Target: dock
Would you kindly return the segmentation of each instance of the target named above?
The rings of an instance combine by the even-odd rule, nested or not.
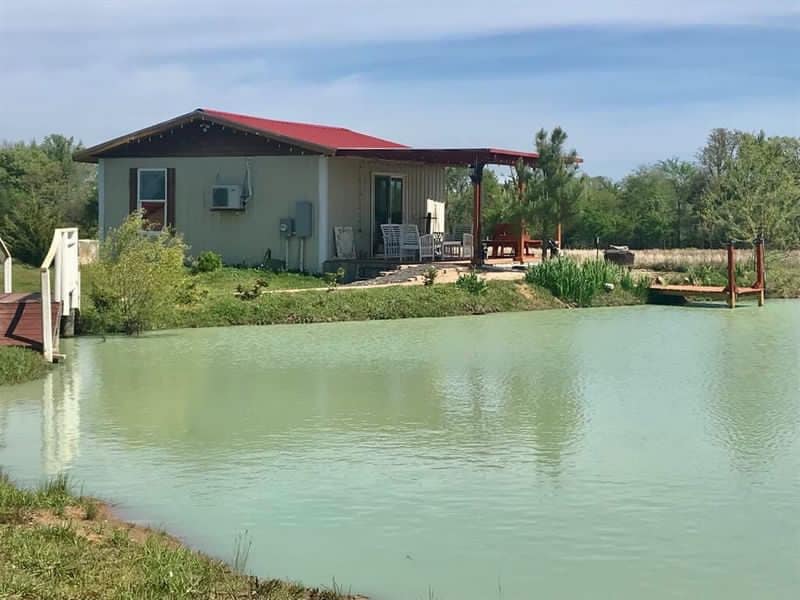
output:
[[[18,346],[30,348],[40,352],[44,351],[44,342],[42,328],[42,306],[41,293],[1,293],[0,298],[0,346]],[[51,302],[51,322],[53,326],[53,339],[57,348],[59,339],[62,306],[61,302]]]
[[[64,357],[59,353],[59,337],[73,335],[75,322],[80,309],[80,276],[77,228],[56,228],[50,247],[40,267],[40,293],[13,291],[12,255],[8,247],[0,238],[0,263],[2,267],[2,286],[0,296],[0,346],[15,346],[33,349],[41,353],[47,362],[53,362]],[[50,282],[51,267],[54,272],[54,283]]]
[[[735,308],[738,297],[746,296],[756,296],[758,300],[758,305],[763,307],[765,300],[765,250],[763,237],[755,241],[756,275],[757,279],[752,285],[741,287],[736,283],[735,262],[735,244],[733,240],[727,244],[727,264],[728,286],[720,286],[674,285],[652,284],[649,289],[650,293],[659,296],[682,297],[686,299],[695,298],[704,298],[725,300],[730,308]]]

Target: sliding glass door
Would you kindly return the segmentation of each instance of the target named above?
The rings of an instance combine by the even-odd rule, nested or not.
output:
[[[389,175],[375,175],[373,185],[373,254],[381,254],[383,250],[383,241],[380,225],[385,224],[403,224],[403,205],[404,181],[402,177]]]

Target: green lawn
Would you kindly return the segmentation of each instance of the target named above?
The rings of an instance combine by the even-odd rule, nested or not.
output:
[[[14,261],[12,267],[12,283],[14,292],[38,292],[40,289],[40,277],[38,268]]]
[[[71,495],[67,479],[59,478],[46,483],[36,490],[24,490],[14,485],[0,471],[0,598],[47,598],[53,600],[134,598],[139,599],[204,599],[213,598],[277,600],[343,600],[347,597],[336,590],[308,589],[298,584],[276,580],[261,580],[241,574],[222,562],[192,551],[164,533],[155,532],[116,520],[106,507],[92,499]],[[244,569],[249,546],[242,542],[231,560]]]

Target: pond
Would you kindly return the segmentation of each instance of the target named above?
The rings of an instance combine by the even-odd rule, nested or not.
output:
[[[247,569],[256,574],[330,586],[332,581],[377,599],[596,598],[795,598],[800,590],[800,302],[775,302],[762,309],[644,307],[544,312],[447,319],[165,332],[134,339],[78,339],[64,345],[69,360],[44,381],[0,389],[0,465],[23,484],[65,471],[89,492],[116,503],[125,518],[165,527],[198,548],[231,560],[237,535],[253,541]]]

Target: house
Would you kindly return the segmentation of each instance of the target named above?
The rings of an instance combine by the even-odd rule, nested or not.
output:
[[[379,256],[382,251],[381,223],[415,223],[423,231],[429,224],[429,201],[445,201],[445,167],[470,165],[476,192],[476,216],[480,209],[480,181],[485,164],[534,164],[537,154],[493,149],[420,149],[343,128],[273,120],[201,108],[84,150],[75,155],[75,160],[98,163],[99,228],[102,234],[140,208],[154,229],[169,226],[182,234],[194,254],[208,250],[218,252],[226,263],[260,264],[266,256],[285,262],[288,268],[319,272],[335,254],[333,227],[352,227],[357,256],[365,258]]]

